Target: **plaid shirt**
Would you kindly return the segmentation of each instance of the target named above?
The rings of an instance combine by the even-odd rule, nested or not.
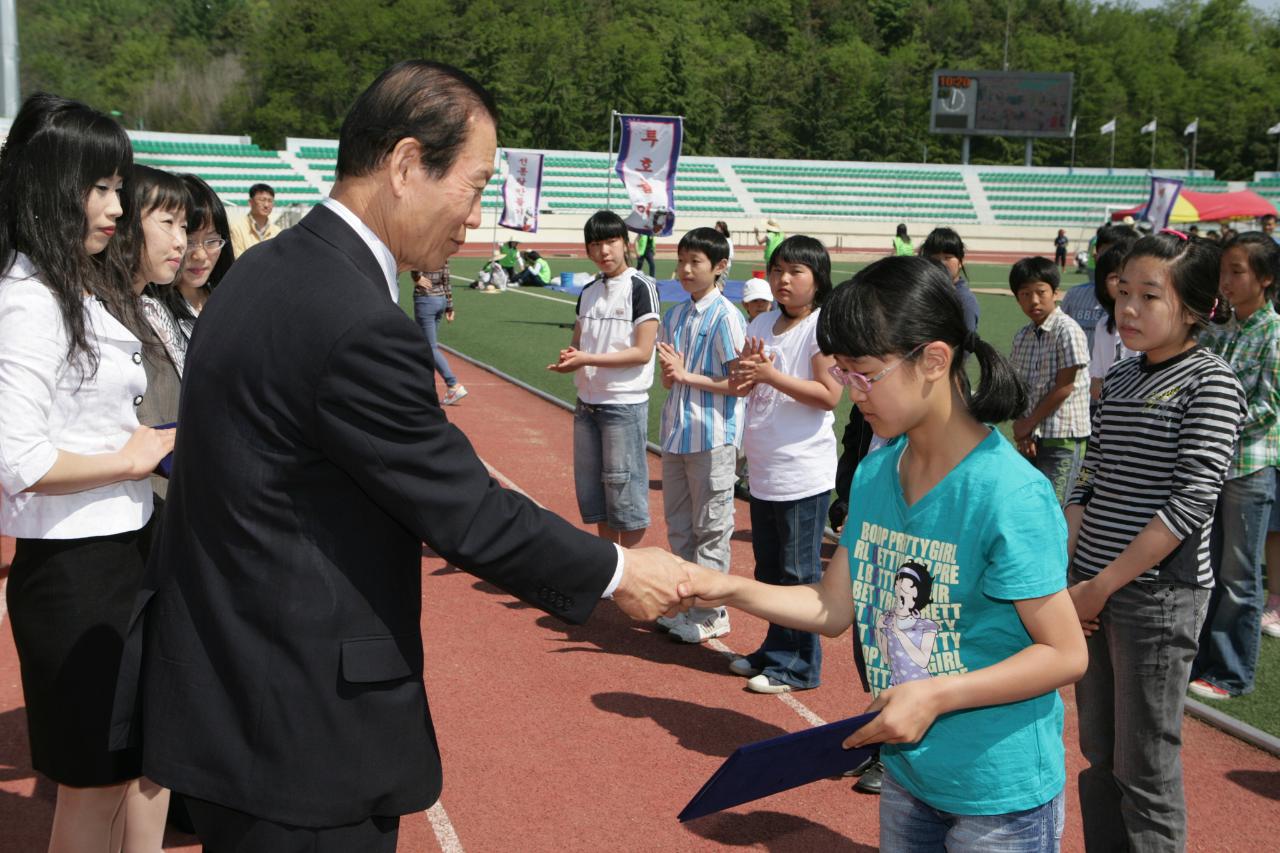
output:
[[[1203,333],[1199,342],[1228,362],[1243,387],[1247,406],[1247,411],[1239,441],[1227,478],[1233,479],[1255,472],[1265,467],[1280,465],[1280,340],[1280,316],[1265,303],[1242,323],[1233,318],[1226,326]]]
[[[414,285],[414,296],[436,296],[445,298],[447,310],[453,308],[453,298],[450,274],[448,264],[440,269],[430,272],[422,272]]]
[[[1071,394],[1056,411],[1040,422],[1033,434],[1039,438],[1084,438],[1090,435],[1089,396],[1090,379],[1088,375],[1089,349],[1087,338],[1078,323],[1060,309],[1055,309],[1039,327],[1032,322],[1015,333],[1010,361],[1028,387],[1028,407],[1021,415],[1027,416],[1053,388],[1059,371],[1071,367],[1079,367]]]

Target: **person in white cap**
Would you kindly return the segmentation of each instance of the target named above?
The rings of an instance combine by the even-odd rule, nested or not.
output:
[[[747,314],[748,320],[752,320],[759,315],[773,309],[772,293],[767,280],[760,278],[751,278],[745,282],[742,297],[743,307]]]

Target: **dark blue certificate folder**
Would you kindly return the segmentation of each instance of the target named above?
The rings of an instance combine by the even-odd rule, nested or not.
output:
[[[173,454],[172,451],[158,463],[154,473],[167,478],[171,477],[173,460]],[[177,427],[177,421],[165,424],[157,425],[153,429],[168,429]]]
[[[818,727],[742,746],[727,759],[677,817],[682,822],[710,814],[818,780],[839,775],[861,764],[879,745],[874,745],[847,750],[840,746],[844,740],[876,716],[872,712]]]

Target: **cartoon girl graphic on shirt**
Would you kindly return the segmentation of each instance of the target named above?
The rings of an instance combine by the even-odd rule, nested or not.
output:
[[[931,601],[932,579],[924,565],[909,560],[899,568],[894,581],[895,601],[893,607],[884,611],[877,622],[876,640],[882,659],[888,662],[891,670],[891,681],[894,685],[930,677],[928,664],[939,628],[936,622],[921,617],[921,612]]]

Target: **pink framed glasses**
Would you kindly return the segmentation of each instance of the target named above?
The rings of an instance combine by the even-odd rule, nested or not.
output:
[[[883,369],[873,376],[869,376],[855,371],[848,371],[835,364],[828,369],[830,374],[841,386],[857,388],[861,393],[869,393],[873,384],[883,379],[902,364],[910,359],[924,347],[927,343],[919,345],[904,357]]]

